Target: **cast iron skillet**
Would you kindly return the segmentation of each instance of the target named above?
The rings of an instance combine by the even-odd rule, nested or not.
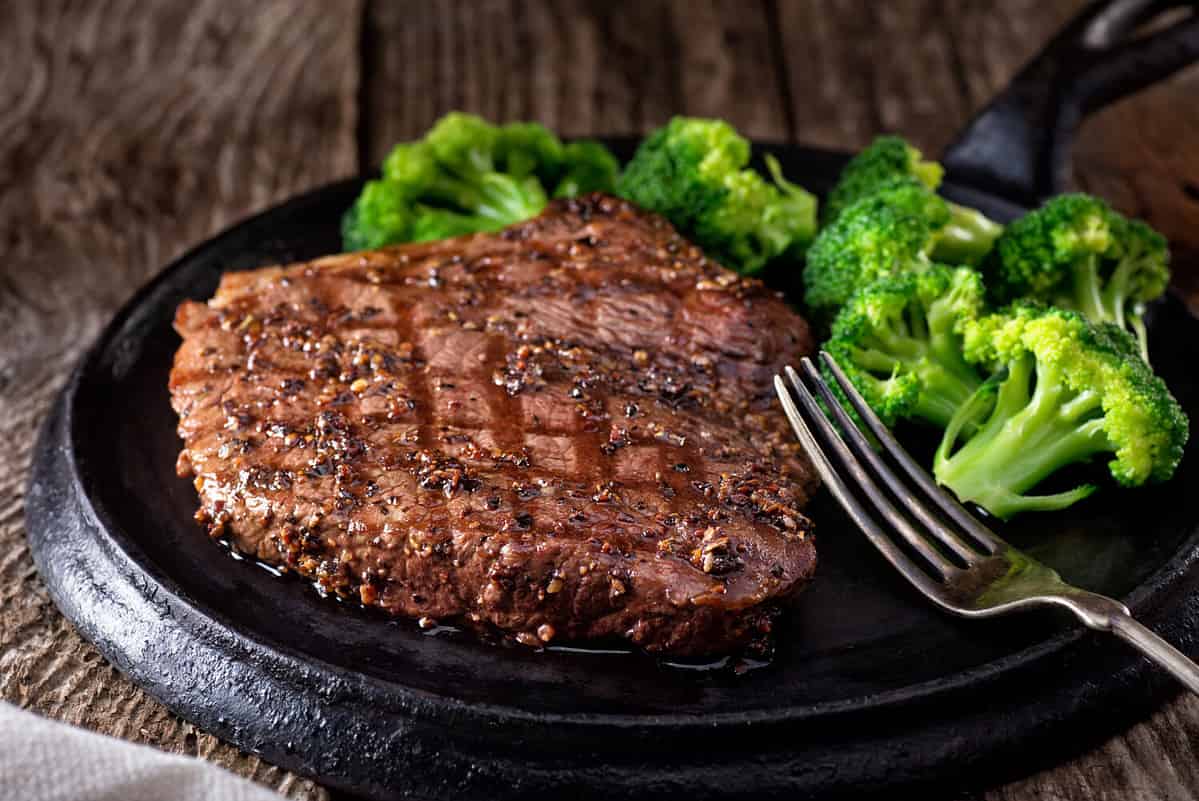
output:
[[[299,580],[275,578],[254,564],[234,562],[191,521],[195,491],[172,470],[179,447],[165,385],[177,339],[169,324],[178,301],[211,296],[221,272],[338,251],[337,220],[362,185],[357,178],[327,186],[265,212],[212,239],[171,265],[124,308],[77,368],[41,433],[28,490],[27,524],[34,557],[57,605],[117,667],[183,717],[248,751],[342,789],[375,798],[515,799],[567,787],[577,797],[809,797],[938,781],[945,786],[1026,771],[1081,748],[1143,713],[1176,687],[1123,646],[1089,634],[1050,612],[993,622],[962,622],[939,613],[902,582],[827,500],[815,506],[821,560],[819,576],[782,628],[778,654],[767,664],[668,665],[638,654],[527,650],[486,645],[442,629],[430,633],[319,597]],[[1173,72],[1199,54],[1199,17],[1140,41],[1126,39],[1157,4],[1115,2],[1090,8],[1055,39],[971,125],[947,154],[947,194],[1005,220],[1053,189],[1078,115]],[[1193,445],[1170,484],[1134,492],[1108,491],[1067,513],[1043,516],[1005,532],[1079,585],[1124,598],[1140,618],[1192,655],[1199,655],[1199,506],[1194,498],[1199,459]],[[1199,323],[1170,300],[1151,314],[1152,359],[1194,420],[1199,420],[1199,379],[1190,368],[1186,344],[1199,338]],[[787,174],[818,190],[827,190],[846,158],[843,154],[763,145],[779,157]],[[627,158],[633,140],[611,142]],[[794,280],[777,274],[771,279],[794,291]]]

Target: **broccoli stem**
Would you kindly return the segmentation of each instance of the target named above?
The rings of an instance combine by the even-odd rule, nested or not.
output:
[[[1119,261],[1107,282],[1101,293],[1104,305],[1111,313],[1111,320],[1121,327],[1125,328],[1125,311],[1131,292],[1130,282],[1137,266],[1135,259],[1125,258]]]
[[[989,219],[979,211],[953,203],[948,203],[951,215],[949,223],[940,231],[932,253],[933,258],[953,264],[977,264],[985,254],[990,251],[995,241],[1003,230],[1003,226]]]
[[[954,452],[958,436],[965,424],[978,418],[979,408],[974,398],[961,406],[950,422],[934,459],[934,471],[938,482],[952,490],[961,501],[973,501],[1004,520],[1019,512],[1062,509],[1089,495],[1095,488],[1087,484],[1066,492],[1049,495],[1030,495],[1025,493],[1056,470],[1111,448],[1103,428],[1101,400],[1096,393],[1071,394],[1058,370],[1036,363],[1028,354],[1008,365],[1006,377],[1001,379],[990,416],[966,443]],[[978,396],[990,394],[994,388],[987,386]],[[1035,389],[1032,384],[1036,366]]]
[[[1139,304],[1128,312],[1128,322],[1137,340],[1142,357],[1147,364],[1149,364],[1149,359],[1147,339],[1147,330],[1143,318],[1143,307]]]
[[[946,426],[958,408],[974,395],[981,382],[977,375],[949,345],[938,345],[938,337],[933,335],[931,347],[928,341],[892,332],[876,332],[869,340],[862,343],[855,351],[854,357],[857,364],[884,380],[895,372],[901,362],[920,379],[921,391],[912,414],[942,428]]]
[[[1109,299],[1104,290],[1104,282],[1099,275],[1099,267],[1098,258],[1093,255],[1073,265],[1072,296],[1062,304],[1068,308],[1073,308],[1094,322],[1113,322],[1122,325],[1122,303],[1117,304],[1118,309],[1114,309],[1109,306]]]
[[[915,367],[915,372],[921,380],[921,391],[914,410],[915,415],[941,428],[946,427],[959,409],[972,397],[981,383],[975,375],[962,375],[941,365],[926,360]]]
[[[532,177],[520,180],[498,173],[488,174],[481,182],[479,195],[480,201],[476,211],[479,216],[494,221],[497,229],[534,216],[542,211],[548,200],[538,181]]]
[[[504,174],[491,172],[464,178],[439,177],[427,190],[428,194],[448,210],[475,218],[478,222],[477,230],[493,231],[536,215],[542,210],[548,201],[538,181],[532,177],[520,180]]]
[[[1100,257],[1092,256],[1073,265],[1072,295],[1059,299],[1058,304],[1076,310],[1094,322],[1109,322],[1125,329],[1130,329],[1135,336],[1143,359],[1148,363],[1147,333],[1142,317],[1142,309],[1139,304],[1129,307],[1129,299],[1132,293],[1130,284],[1137,270],[1136,259],[1123,257],[1117,264],[1110,277],[1105,280],[1100,275]]]
[[[923,389],[917,401],[916,414],[941,428],[946,426],[959,408],[974,395],[982,383],[975,369],[963,359],[960,339],[954,329],[958,316],[957,308],[962,297],[951,295],[941,298],[929,306],[926,320],[921,317],[919,325],[928,332],[926,355],[917,369]]]
[[[1115,321],[1121,328],[1130,328],[1137,340],[1142,357],[1148,363],[1147,333],[1142,317],[1144,303],[1129,303],[1134,294],[1132,283],[1134,277],[1141,267],[1136,257],[1125,257],[1120,260],[1107,283],[1103,293],[1106,306],[1114,311]]]

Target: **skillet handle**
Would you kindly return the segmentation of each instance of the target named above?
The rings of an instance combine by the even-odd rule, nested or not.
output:
[[[1083,116],[1165,78],[1199,58],[1199,5],[1179,0],[1102,0],[1092,3],[1056,35],[968,125],[940,159],[952,180],[983,189],[1028,207],[1063,188],[1069,173],[1069,151],[1075,130]],[[1190,9],[1184,18],[1148,35],[1133,38],[1137,27],[1176,7]]]

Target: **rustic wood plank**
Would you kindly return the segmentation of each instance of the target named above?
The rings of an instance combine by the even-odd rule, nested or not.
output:
[[[954,49],[954,58],[959,66],[960,83],[967,102],[967,111],[971,113],[981,107],[1006,85],[1015,72],[1035,55],[1045,42],[1085,5],[1085,0],[1006,0],[1001,10],[989,3],[973,1],[964,3],[943,0],[942,7]]]
[[[1068,18],[1082,7],[1084,0],[1006,0],[1001,4],[976,0],[919,0],[889,4],[855,0],[814,3],[809,0],[778,0],[776,15],[784,52],[784,71],[792,88],[795,137],[802,143],[843,150],[860,148],[881,132],[899,132],[929,154],[938,154],[954,137],[959,129]]]
[[[358,152],[376,163],[394,140],[418,136],[443,112],[459,107],[496,119],[539,119],[567,135],[641,132],[677,113],[723,116],[751,136],[852,149],[884,130],[903,132],[932,154],[939,151],[961,125],[1079,5],[1075,0],[1008,0],[1003,4],[923,0],[893,4],[796,0],[613,3],[458,1],[420,4],[372,3],[364,36],[367,81],[356,96],[357,6],[320,4],[97,4],[83,9],[51,3],[0,5],[0,182],[28,191],[0,193],[0,303],[0,696],[52,715],[220,762],[305,799],[324,792],[245,756],[176,720],[115,673],[55,612],[35,576],[21,533],[21,486],[35,426],[78,351],[128,292],[172,255],[249,210],[355,168],[355,98],[361,99]],[[1174,237],[1183,287],[1199,298],[1199,225],[1199,168],[1182,144],[1197,141],[1199,72],[1194,70],[1099,115],[1084,126],[1077,150],[1077,183],[1143,215]],[[992,799],[1198,798],[1199,702],[1185,697],[1081,759],[986,793]]]
[[[639,133],[655,127],[676,113],[724,117],[750,136],[784,141],[790,136],[785,91],[773,59],[774,41],[765,5],[727,0],[684,2],[593,3],[582,0],[529,4],[518,0],[456,1],[414,5],[372,3],[368,20],[366,153],[377,164],[395,142],[420,136],[439,115],[455,109],[478,113],[492,120],[535,119],[568,136]]]
[[[791,89],[795,138],[806,144],[842,150],[860,148],[881,132],[901,132],[926,152],[938,153],[966,119],[970,110],[954,57],[952,34],[943,6],[934,0],[914,0],[902,3],[874,3],[855,0],[814,3],[807,0],[779,0],[776,17],[784,49],[785,70]]]
[[[354,138],[358,24],[357,6],[342,2],[335,15],[324,2],[180,2],[4,3],[0,12],[0,186],[0,277],[0,697],[49,716],[176,752],[198,755],[278,789],[293,798],[327,798],[319,787],[248,756],[181,721],[116,672],[55,610],[34,570],[24,537],[22,517],[23,486],[35,431],[74,360],[121,301],[169,259],[241,216],[302,189],[356,171]]]

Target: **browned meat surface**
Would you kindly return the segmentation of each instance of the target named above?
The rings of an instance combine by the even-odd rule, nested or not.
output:
[[[796,361],[813,347],[806,323],[758,281],[737,276],[708,260],[661,219],[613,198],[598,196],[553,203],[542,216],[499,233],[325,258],[309,263],[226,274],[211,302],[181,304],[174,324],[183,338],[169,383],[183,441],[179,473],[193,476],[202,503],[197,518],[241,551],[312,578],[325,589],[399,615],[502,633],[526,644],[616,637],[654,652],[704,655],[762,641],[778,608],[810,578],[816,559],[810,523],[800,512],[816,482],[772,400],[771,377],[782,364]]]

